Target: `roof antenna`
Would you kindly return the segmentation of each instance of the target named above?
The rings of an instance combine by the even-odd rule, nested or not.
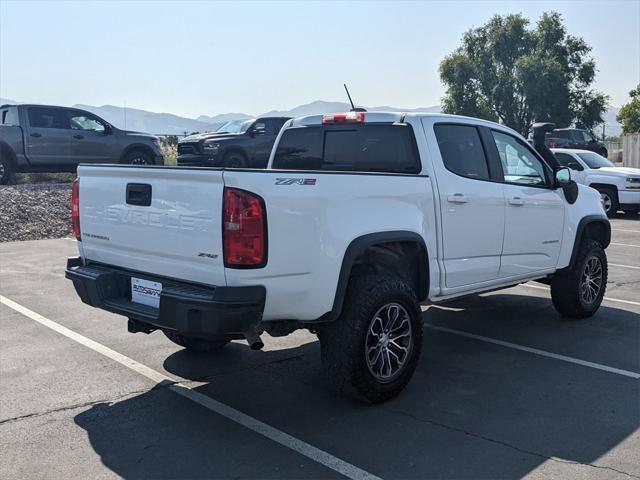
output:
[[[358,112],[366,112],[366,109],[359,107],[355,107],[348,89],[346,84],[347,83],[343,84],[350,103],[351,105],[351,110],[349,111]]]

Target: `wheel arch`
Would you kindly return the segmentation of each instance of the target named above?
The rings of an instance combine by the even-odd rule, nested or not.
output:
[[[155,164],[155,159],[156,155],[152,148],[146,144],[138,143],[133,143],[135,144],[128,145],[123,151],[120,157],[121,164],[129,154],[135,151],[141,151],[149,155],[151,159]]]
[[[420,234],[410,231],[386,231],[366,234],[356,238],[350,243],[344,254],[338,279],[332,310],[321,317],[318,321],[332,321],[337,319],[342,311],[348,285],[353,273],[360,270],[367,274],[369,269],[378,270],[407,281],[414,288],[419,301],[423,301],[428,297],[429,285],[429,269],[427,248],[424,239]],[[398,258],[404,261],[404,265],[398,265]],[[409,269],[402,269],[406,265]]]
[[[611,228],[610,223],[607,218],[599,215],[590,215],[581,219],[576,230],[576,234],[574,239],[574,243],[568,267],[569,269],[573,267],[579,248],[581,241],[586,238],[596,240],[602,245],[603,249],[609,246],[611,239]]]
[[[5,153],[6,153],[15,171],[18,165],[17,158],[16,154],[11,146],[7,143],[3,141],[0,141],[0,152]]]
[[[610,189],[614,190],[617,199],[618,187],[616,184],[612,184],[597,182],[593,182],[588,185],[588,186],[597,190],[602,189]]]

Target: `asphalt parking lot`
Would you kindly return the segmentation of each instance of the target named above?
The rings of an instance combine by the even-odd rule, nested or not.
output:
[[[317,337],[304,332],[278,339],[265,336],[266,349],[255,353],[240,341],[215,354],[186,353],[157,332],[150,335],[126,333],[126,319],[83,305],[64,276],[65,259],[76,254],[74,242],[67,239],[3,243],[0,250],[0,478],[13,478],[359,478],[640,478],[640,216],[612,220],[612,244],[607,250],[610,266],[606,298],[596,317],[582,321],[564,321],[553,310],[546,287],[533,283],[424,309],[426,332],[420,366],[406,391],[393,401],[371,407],[335,397],[322,374]]]

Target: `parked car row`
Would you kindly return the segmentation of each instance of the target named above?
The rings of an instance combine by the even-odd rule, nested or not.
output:
[[[79,163],[121,163],[143,165],[162,165],[164,161],[160,151],[158,138],[152,135],[118,129],[103,119],[89,112],[80,109],[55,106],[22,104],[0,106],[0,184],[8,184],[14,172],[74,172]]]

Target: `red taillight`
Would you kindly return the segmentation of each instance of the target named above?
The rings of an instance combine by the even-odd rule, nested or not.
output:
[[[252,268],[263,267],[266,263],[266,214],[263,201],[259,196],[239,189],[226,188],[224,192],[223,223],[224,261],[226,267]]]
[[[72,228],[73,234],[79,241],[81,238],[80,224],[79,203],[79,180],[75,179],[72,185]]]
[[[549,142],[549,148],[555,148],[556,146],[555,142]]]
[[[348,123],[364,123],[365,119],[365,112],[347,112],[349,113],[335,114],[327,114],[323,115],[322,120],[323,125],[339,124]]]

